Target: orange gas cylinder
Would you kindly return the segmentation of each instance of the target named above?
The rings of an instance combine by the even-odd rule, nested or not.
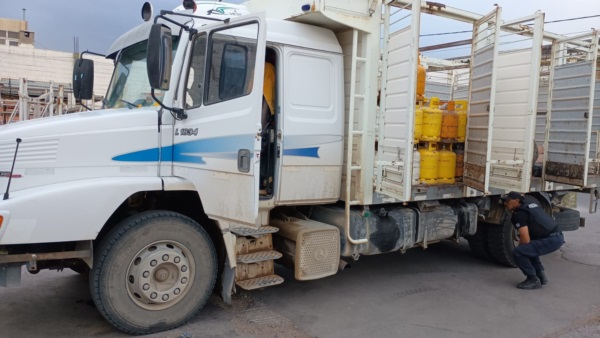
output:
[[[419,105],[415,105],[415,113],[414,134],[414,143],[416,144],[421,137],[422,136],[423,122],[423,111]]]
[[[454,150],[454,151],[456,155],[456,170],[455,177],[457,181],[462,181],[462,179],[464,172],[464,149],[462,144],[457,144],[455,149]]]
[[[426,71],[425,67],[421,64],[420,57],[419,55],[417,70],[417,101],[423,101],[424,96],[425,92],[426,78]]]
[[[458,120],[457,141],[460,142],[465,142],[466,132],[467,121],[467,117],[468,101],[466,100],[455,100],[455,110],[458,116]]]
[[[458,137],[458,115],[455,111],[455,106],[453,101],[449,101],[445,110],[442,111],[442,120],[441,133],[440,135],[441,139],[445,139],[456,140]]]
[[[439,97],[432,97],[429,103],[429,107],[423,107],[423,126],[421,140],[424,141],[431,141],[435,142],[440,141],[440,137],[442,122],[442,112],[439,108]]]
[[[443,143],[442,149],[438,151],[439,155],[438,180],[436,182],[450,184],[455,183],[456,167],[456,154],[450,150],[449,151],[450,146]]]
[[[420,182],[426,184],[436,184],[437,182],[439,162],[439,153],[435,148],[435,144],[430,143],[423,147],[418,150],[421,156],[420,161]]]

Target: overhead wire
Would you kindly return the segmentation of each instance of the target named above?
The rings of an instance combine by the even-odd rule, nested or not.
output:
[[[596,15],[586,16],[572,18],[555,20],[549,21],[545,21],[544,24],[548,24],[560,22],[572,21],[586,19],[598,17],[600,17],[600,14]],[[470,33],[473,31],[471,30],[465,30],[463,31],[445,32],[439,33],[423,34],[419,36],[422,37],[435,36],[444,35],[448,35],[466,33]]]

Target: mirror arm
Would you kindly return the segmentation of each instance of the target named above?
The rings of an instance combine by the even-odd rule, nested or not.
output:
[[[92,52],[88,50],[85,51],[80,54],[80,59],[82,59],[84,54],[88,54],[104,57],[106,58],[106,55],[105,54],[95,53],[97,52]]]
[[[173,20],[163,15],[163,14],[161,10],[161,15],[157,15],[155,18],[154,23],[156,24],[158,20],[158,19],[162,18],[162,19],[175,25],[191,33],[189,34],[192,35],[196,33],[197,33],[197,29],[192,28],[180,23]],[[177,13],[173,13],[174,15],[178,15]],[[219,20],[217,21],[221,21],[223,20]]]
[[[185,17],[202,19],[207,20],[214,21],[218,21],[222,22],[227,23],[229,22],[230,18],[223,19],[219,19],[211,17],[205,16],[200,16],[182,13],[166,10],[161,10],[159,16],[156,17],[162,17],[164,18],[164,15],[172,15]],[[181,24],[174,22],[173,21],[174,24],[179,25]],[[155,19],[155,24],[156,22],[156,18]]]
[[[163,108],[175,114],[174,115],[175,119],[180,120],[187,119],[187,115],[184,111],[183,109],[179,108],[168,107],[163,104],[155,95],[155,91],[153,87],[151,90],[151,94],[152,98]]]

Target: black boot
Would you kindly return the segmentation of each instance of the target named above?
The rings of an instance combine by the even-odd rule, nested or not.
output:
[[[517,288],[522,289],[528,290],[540,288],[541,286],[540,280],[535,276],[528,276],[526,280],[518,284],[517,283]]]
[[[541,285],[545,285],[548,284],[548,279],[545,274],[543,270],[541,271],[536,271],[536,275],[540,281]]]

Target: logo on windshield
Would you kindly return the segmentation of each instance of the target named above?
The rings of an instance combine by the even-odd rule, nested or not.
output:
[[[224,15],[241,16],[241,12],[240,14],[237,9],[232,7],[218,7],[207,11],[207,15],[216,14],[220,15]]]

